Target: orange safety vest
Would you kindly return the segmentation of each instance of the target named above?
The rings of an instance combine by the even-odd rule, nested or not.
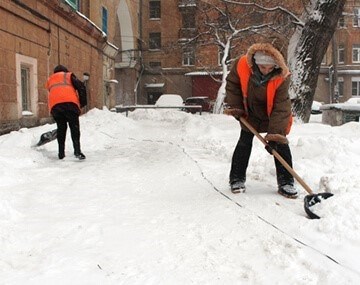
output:
[[[69,102],[74,103],[80,108],[80,104],[77,92],[73,86],[71,80],[71,72],[58,72],[51,75],[48,80],[46,86],[49,92],[48,102],[49,110],[51,110],[56,104]]]
[[[239,76],[241,85],[241,89],[243,94],[243,102],[246,115],[248,112],[247,98],[248,96],[248,85],[251,74],[251,70],[248,64],[246,54],[239,59],[237,66],[237,72]],[[267,84],[267,113],[269,117],[272,112],[273,108],[275,95],[278,88],[283,82],[286,79],[282,77],[276,77],[270,79]],[[292,115],[290,115],[289,121],[288,125],[286,129],[286,134],[289,134],[293,120]]]

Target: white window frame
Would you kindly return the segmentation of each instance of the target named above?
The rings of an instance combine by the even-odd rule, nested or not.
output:
[[[360,77],[352,77],[351,80],[351,93],[353,97],[357,97],[360,96]],[[353,94],[353,84],[355,81],[357,85],[356,90],[357,91],[356,94]]]
[[[358,44],[354,45],[353,44],[352,51],[352,62],[355,63],[360,63],[360,45]],[[356,57],[358,57],[354,59],[355,53],[356,51]]]
[[[37,64],[37,59],[19,54],[16,54],[16,72],[17,94],[18,118],[25,116],[33,115],[34,116],[38,116],[38,88],[37,81],[38,83]],[[30,101],[30,105],[31,111],[26,111],[22,109],[22,97],[21,74],[21,70],[22,66],[26,66],[29,70],[29,85]]]
[[[186,49],[183,51],[182,58],[182,65],[185,66],[194,66],[195,64],[195,51],[192,49]]]
[[[354,11],[353,26],[354,27],[360,27],[360,9],[359,7],[355,7],[353,11]]]
[[[344,64],[345,60],[345,49],[343,45],[339,45],[338,48],[338,63],[340,64]],[[342,58],[343,60],[341,61],[340,59]],[[343,54],[342,55],[342,56],[339,55]]]

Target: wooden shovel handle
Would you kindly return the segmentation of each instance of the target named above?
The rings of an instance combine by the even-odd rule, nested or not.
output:
[[[308,193],[312,195],[314,193],[311,189],[305,182],[281,156],[276,150],[272,149],[271,151],[274,156],[286,169],[298,182]],[[240,117],[240,121],[266,146],[268,146],[268,142],[254,129],[244,117]]]

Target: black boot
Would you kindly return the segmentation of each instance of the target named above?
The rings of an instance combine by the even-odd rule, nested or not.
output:
[[[240,138],[237,144],[233,154],[231,168],[229,178],[229,180],[232,192],[241,190],[242,188],[242,192],[245,190],[246,172],[252,148],[253,134],[242,130],[240,136]]]
[[[75,157],[79,159],[80,160],[86,159],[86,156],[80,151],[78,152],[76,152],[74,153]]]
[[[294,178],[279,161],[275,158],[274,157],[275,162],[277,178],[278,189],[278,193],[288,198],[296,198],[298,194],[297,190],[294,186]],[[284,160],[288,163],[291,168],[292,166],[292,158],[290,149],[288,144],[276,144],[273,148],[279,153]]]
[[[65,156],[65,145],[61,143],[59,143],[59,148],[58,157],[59,159],[63,159]]]
[[[74,141],[73,144],[74,149],[74,153],[75,157],[79,159],[80,160],[82,160],[86,158],[86,156],[81,152],[80,143],[79,141]]]

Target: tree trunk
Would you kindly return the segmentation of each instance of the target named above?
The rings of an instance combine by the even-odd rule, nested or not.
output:
[[[321,62],[326,52],[332,37],[336,29],[338,20],[342,13],[346,0],[330,0],[326,1],[320,0],[314,0],[309,10],[309,14],[305,14],[304,26],[302,29],[298,29],[292,37],[290,41],[289,53],[290,65],[290,69],[292,76],[291,82],[289,90],[290,96],[293,101],[293,110],[297,118],[303,122],[308,122],[310,117],[311,109],[320,69]]]

